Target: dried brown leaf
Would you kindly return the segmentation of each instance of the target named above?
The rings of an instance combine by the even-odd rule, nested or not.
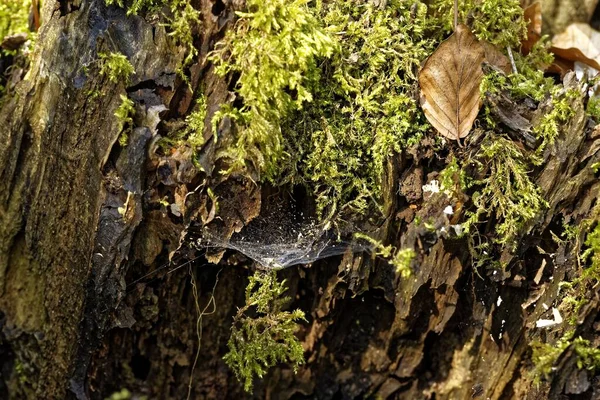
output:
[[[574,62],[563,58],[557,55],[555,55],[553,63],[546,69],[546,72],[560,74],[561,78],[565,76],[567,72],[574,70]]]
[[[421,89],[421,105],[428,120],[443,136],[455,140],[466,137],[470,131],[481,106],[479,87],[483,77],[481,65],[485,58],[484,48],[466,26],[461,24],[457,26],[456,31],[448,39],[441,43],[434,53],[428,58],[419,74],[419,82]]]
[[[552,46],[550,50],[555,54],[569,61],[579,61],[600,71],[600,32],[596,31],[592,27],[585,23],[574,23],[567,27],[565,31],[555,36],[552,41]]]
[[[484,49],[485,53],[485,60],[488,64],[492,65],[506,74],[510,74],[512,71],[512,67],[509,59],[495,46],[490,43],[485,41],[480,42]]]
[[[521,46],[521,52],[525,55],[529,54],[535,44],[540,40],[542,33],[542,10],[541,3],[537,2],[524,9],[524,19],[527,23],[527,38],[522,41]]]

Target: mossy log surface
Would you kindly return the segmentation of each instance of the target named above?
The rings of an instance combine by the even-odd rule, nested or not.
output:
[[[211,198],[195,189],[209,181],[219,199],[218,228],[227,236],[264,212],[263,199],[279,196],[283,203],[290,195],[239,176],[216,175],[219,146],[227,145],[232,128],[226,119],[219,125],[220,141],[213,141],[210,120],[221,104],[232,101],[231,78],[218,78],[207,58],[208,52],[232,25],[237,1],[201,0],[195,6],[202,14],[202,32],[194,32],[197,62],[190,66],[190,82],[183,82],[176,73],[184,55],[169,43],[164,28],[98,0],[79,2],[45,0],[39,42],[31,69],[0,112],[0,399],[103,399],[122,389],[152,399],[185,398],[197,346],[195,302],[189,274],[195,274],[202,308],[208,302],[217,278],[214,313],[204,316],[199,361],[193,373],[191,398],[348,399],[562,399],[573,394],[583,399],[600,399],[600,379],[577,368],[576,356],[568,349],[557,362],[560,372],[536,385],[532,373],[531,341],[556,337],[557,331],[536,329],[536,321],[548,315],[546,309],[559,295],[558,285],[579,271],[574,242],[556,242],[551,235],[566,222],[591,218],[600,187],[592,166],[600,161],[600,134],[587,117],[580,96],[570,101],[574,112],[532,175],[549,207],[519,237],[518,252],[501,254],[502,262],[512,267],[503,274],[474,269],[466,239],[439,238],[417,221],[427,221],[438,230],[457,222],[443,212],[449,201],[443,193],[423,193],[422,186],[438,175],[440,169],[432,167],[435,154],[426,146],[388,158],[385,187],[387,220],[378,230],[379,238],[399,247],[415,247],[414,275],[402,279],[385,261],[364,253],[350,253],[283,270],[295,308],[303,309],[308,317],[298,333],[305,350],[306,363],[296,374],[284,365],[255,383],[253,395],[247,394],[223,361],[233,316],[242,305],[252,261],[228,250],[216,266],[183,243],[197,220],[209,218]],[[162,157],[152,152],[157,132],[165,131],[193,109],[192,89],[203,88],[208,112],[199,169],[182,150]],[[93,62],[102,51],[118,51],[127,56],[136,71],[128,85],[101,76]],[[597,344],[600,286],[585,292],[589,301],[577,314],[576,333]],[[114,116],[122,94],[128,94],[137,108],[126,148],[118,147],[119,123]],[[148,205],[150,197],[184,198],[179,216]],[[550,100],[525,113],[533,124],[550,110]],[[478,144],[477,131],[463,149],[453,148],[461,156]],[[563,82],[566,87],[581,90],[571,76]],[[480,229],[480,236],[496,229],[490,223]]]

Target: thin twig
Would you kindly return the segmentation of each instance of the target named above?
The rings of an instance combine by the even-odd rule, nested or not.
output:
[[[515,61],[513,55],[512,50],[510,46],[507,46],[507,51],[511,64],[514,75],[518,73]]]
[[[191,266],[190,265],[189,270],[193,292],[192,290],[196,309],[198,316],[196,323],[196,332],[198,340],[198,346],[190,373],[190,379],[189,377],[187,400],[191,398],[193,379],[193,374],[196,367],[201,349],[202,329],[202,320],[203,316],[213,314],[216,310],[216,305],[214,295],[219,279],[219,275],[223,269],[218,270],[209,300],[204,309],[200,310],[197,285]],[[212,304],[212,309],[209,313],[207,310]]]

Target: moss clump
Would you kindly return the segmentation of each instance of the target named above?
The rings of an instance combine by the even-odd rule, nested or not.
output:
[[[291,299],[282,295],[288,290],[284,281],[277,281],[276,271],[268,272],[257,271],[250,279],[245,294],[245,305],[239,309],[234,319],[231,336],[228,342],[229,352],[225,355],[224,359],[228,366],[233,369],[239,380],[244,382],[244,389],[250,393],[252,389],[254,377],[262,378],[270,368],[279,363],[287,362],[291,364],[295,372],[299,365],[304,363],[303,347],[294,334],[298,321],[304,320],[304,314],[301,310],[283,311]]]
[[[580,336],[573,339],[575,330],[569,330],[552,345],[539,342],[535,342],[531,344],[533,352],[532,355],[532,360],[534,364],[534,380],[538,385],[542,378],[548,379],[554,370],[554,366],[559,357],[570,347],[572,347],[574,354],[577,359],[576,363],[578,368],[587,370],[594,374],[600,369],[600,350],[589,341]]]
[[[571,344],[571,340],[574,334],[573,329],[558,339],[554,345],[538,342],[531,343],[532,351],[532,361],[534,365],[534,369],[533,371],[535,384],[539,384],[542,378],[547,379],[551,374],[553,370],[553,367],[558,358]]]
[[[593,96],[593,97],[589,99],[586,109],[586,113],[589,117],[593,118],[596,123],[600,123],[600,97],[596,96]]]
[[[589,270],[596,273],[600,272],[600,223],[597,223],[595,227],[588,235],[585,243],[588,247],[582,255],[582,260],[590,260],[591,264]]]
[[[478,39],[487,41],[501,48],[511,47],[516,48],[520,47],[521,38],[525,37],[527,30],[527,26],[523,16],[523,10],[519,0],[465,0],[459,2],[459,23],[468,21],[472,21],[472,31]],[[448,30],[452,29],[453,21],[453,1],[443,0],[438,0],[433,4],[437,10],[437,14],[441,16],[444,27]]]
[[[489,93],[493,94],[505,91],[515,100],[521,100],[527,98],[539,102],[554,92],[557,87],[553,79],[544,76],[544,70],[553,62],[553,56],[548,49],[550,45],[546,36],[536,43],[528,55],[524,56],[519,53],[513,53],[514,58],[518,73],[513,73],[508,75],[495,71],[486,74],[480,88],[481,96],[485,96]]]
[[[216,72],[223,76],[231,72],[239,74],[236,90],[245,104],[235,112],[239,133],[235,142],[223,155],[231,160],[233,169],[242,169],[247,161],[252,162],[258,171],[262,171],[267,179],[273,179],[277,174],[278,164],[285,155],[284,146],[280,123],[294,111],[302,108],[305,102],[313,100],[309,88],[318,78],[317,58],[330,56],[334,48],[334,40],[324,29],[307,4],[308,0],[275,0],[267,2],[260,0],[247,0],[247,12],[238,12],[239,20],[213,53],[210,59],[216,64]]]
[[[120,53],[99,53],[100,75],[105,76],[112,82],[114,83],[122,81],[127,84],[130,80],[130,76],[135,73],[134,68],[125,55]]]
[[[431,129],[418,104],[417,74],[421,63],[450,32],[451,0],[438,1],[431,10],[423,1],[390,0],[386,2],[339,0],[328,2],[317,1],[311,8],[306,1],[295,1],[285,7],[282,0],[266,3],[255,0],[248,3],[236,26],[212,55],[221,75],[235,71],[241,75],[236,89],[244,103],[240,108],[224,107],[213,121],[216,125],[221,117],[228,116],[235,120],[239,130],[234,144],[226,148],[222,156],[230,159],[232,167],[227,173],[243,170],[251,164],[267,179],[277,184],[290,183],[305,185],[317,200],[317,209],[321,218],[328,219],[341,214],[362,214],[380,218],[383,212],[382,177],[390,157],[415,144]],[[470,1],[478,17],[487,24],[475,28],[479,35],[499,45],[519,43],[524,31],[522,12],[517,0]]]
[[[122,132],[119,138],[119,144],[123,147],[127,145],[128,139],[128,130],[122,130],[127,124],[130,128],[133,123],[132,117],[135,113],[134,104],[128,97],[124,95],[120,95],[121,103],[113,115],[117,118],[119,125],[118,130]]]
[[[0,0],[0,42],[5,36],[21,33],[30,33],[28,21],[31,4],[30,0]]]
[[[542,155],[545,149],[554,143],[559,134],[559,129],[561,125],[566,123],[575,113],[571,105],[575,99],[581,98],[581,94],[576,90],[570,89],[563,92],[559,92],[555,89],[552,99],[552,110],[548,113],[544,114],[538,124],[533,128],[533,132],[541,142],[536,151],[535,158],[533,159],[534,163],[538,165],[543,162]]]
[[[201,147],[204,143],[204,138],[203,134],[207,112],[206,98],[201,94],[196,101],[196,105],[193,112],[188,115],[185,120],[186,126],[183,132],[184,139],[192,148],[197,149]]]
[[[375,219],[381,217],[383,200],[382,178],[389,158],[411,145],[417,144],[430,127],[416,101],[417,75],[421,61],[431,54],[444,33],[438,29],[436,18],[428,15],[426,6],[419,2],[389,1],[385,7],[378,7],[374,2],[342,0],[325,4],[319,12],[324,24],[339,42],[338,50],[324,66],[320,81],[313,89],[314,101],[287,123],[284,128],[287,152],[293,156],[287,175],[288,180],[304,183],[316,195],[318,211],[323,218],[339,214],[371,214]]]
[[[600,349],[595,346],[588,340],[578,337],[573,342],[574,350],[576,354],[577,358],[577,365],[579,369],[585,369],[594,373],[600,369]]]
[[[456,157],[453,157],[451,161],[447,165],[445,169],[440,172],[439,176],[439,180],[441,188],[445,193],[452,197],[460,199],[465,191],[472,186],[472,178],[468,176],[464,168],[460,166]]]
[[[597,283],[600,279],[600,225],[596,222],[584,221],[581,225],[580,229],[588,232],[584,245],[588,248],[579,256],[579,261],[581,265],[589,264],[587,267],[582,269],[576,278],[571,281],[560,282],[560,287],[564,294],[560,306],[561,310],[570,317],[566,318],[572,326],[578,324],[580,312],[586,304],[591,300],[587,294]],[[595,229],[591,229],[594,225]]]
[[[471,198],[476,211],[467,213],[468,218],[464,225],[466,233],[470,231],[479,221],[482,215],[496,218],[496,242],[514,249],[518,235],[524,232],[547,204],[542,197],[539,189],[531,180],[528,175],[527,158],[523,151],[512,141],[504,137],[492,138],[488,137],[481,147],[474,160],[478,165],[479,171],[485,178],[472,182],[477,189]]]
[[[27,33],[30,40],[35,38],[35,33],[29,31],[29,26],[28,21],[31,4],[30,0],[0,0],[0,42],[7,36],[20,33]],[[6,92],[5,84],[9,73],[5,73],[5,76],[0,75],[0,107],[2,106]],[[6,50],[0,48],[0,57],[3,55],[16,55],[20,50]]]

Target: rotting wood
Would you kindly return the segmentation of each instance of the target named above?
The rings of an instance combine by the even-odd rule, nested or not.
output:
[[[127,287],[123,284],[173,260],[172,268],[199,255],[191,249],[174,253],[188,224],[211,209],[208,196],[190,194],[182,222],[156,210],[144,209],[144,196],[171,193],[184,186],[187,194],[198,185],[189,166],[175,156],[162,158],[144,154],[154,127],[149,121],[139,121],[126,153],[111,153],[118,134],[112,113],[118,105],[118,93],[92,101],[68,84],[79,77],[77,61],[86,57],[89,21],[102,24],[110,19],[113,39],[134,30],[143,38],[133,44],[117,41],[120,49],[137,61],[133,98],[157,101],[170,107],[169,113],[187,112],[192,100],[186,86],[175,79],[174,62],[167,61],[163,31],[137,18],[125,19],[124,12],[108,15],[100,3],[90,3],[59,18],[47,2],[42,34],[52,38],[45,65],[34,65],[28,81],[21,83],[19,98],[5,105],[0,117],[9,129],[0,133],[1,192],[0,267],[2,331],[0,349],[3,371],[22,364],[22,375],[2,376],[1,390],[10,390],[12,397],[60,399],[68,395],[101,399],[123,388],[155,398],[183,398],[187,392],[187,381],[196,344],[194,309],[187,268]],[[528,341],[541,333],[532,326],[555,297],[559,283],[577,265],[568,248],[554,245],[549,236],[558,218],[580,219],[590,214],[600,186],[590,166],[600,160],[600,135],[588,126],[582,103],[573,103],[574,114],[534,175],[549,205],[536,226],[536,235],[524,237],[523,254],[508,254],[516,263],[503,279],[473,270],[462,239],[436,237],[416,220],[428,220],[440,231],[454,223],[443,211],[448,204],[443,194],[424,193],[421,186],[437,176],[428,166],[432,145],[389,161],[386,193],[400,193],[386,205],[387,222],[380,234],[395,244],[419,248],[414,277],[402,281],[387,264],[366,254],[351,254],[284,271],[295,304],[310,316],[299,335],[307,350],[307,363],[296,375],[284,367],[272,371],[263,381],[256,383],[255,396],[286,399],[294,396],[360,398],[376,395],[386,398],[412,399],[435,395],[436,399],[485,398],[559,398],[566,389],[577,390],[580,381],[573,358],[566,354],[560,365],[565,373],[536,389],[528,373]],[[193,381],[195,398],[248,398],[221,359],[234,312],[241,303],[250,260],[228,251],[219,266],[201,262],[193,263],[204,305],[218,273],[223,267],[215,294],[216,312],[204,320],[203,348]],[[240,177],[218,183],[224,236],[243,226],[260,212],[261,187]],[[211,114],[229,97],[226,82],[217,78],[203,61],[193,66],[192,86],[204,85]],[[231,3],[214,17],[212,1],[200,2],[206,21],[200,60],[231,19]],[[543,102],[533,116],[501,120],[521,135],[551,107]],[[582,329],[591,332],[598,307],[596,299],[582,312]],[[213,143],[200,159],[206,170],[215,163]],[[546,290],[541,290],[536,275],[542,262],[553,261],[540,278]],[[59,32],[71,26],[72,41],[59,40]],[[219,133],[225,137],[231,126],[224,122]],[[513,102],[495,103],[500,113]],[[127,200],[130,212],[117,213]],[[524,309],[532,295],[541,297]],[[576,82],[567,79],[565,86],[577,88]],[[92,81],[92,89],[106,83]]]

